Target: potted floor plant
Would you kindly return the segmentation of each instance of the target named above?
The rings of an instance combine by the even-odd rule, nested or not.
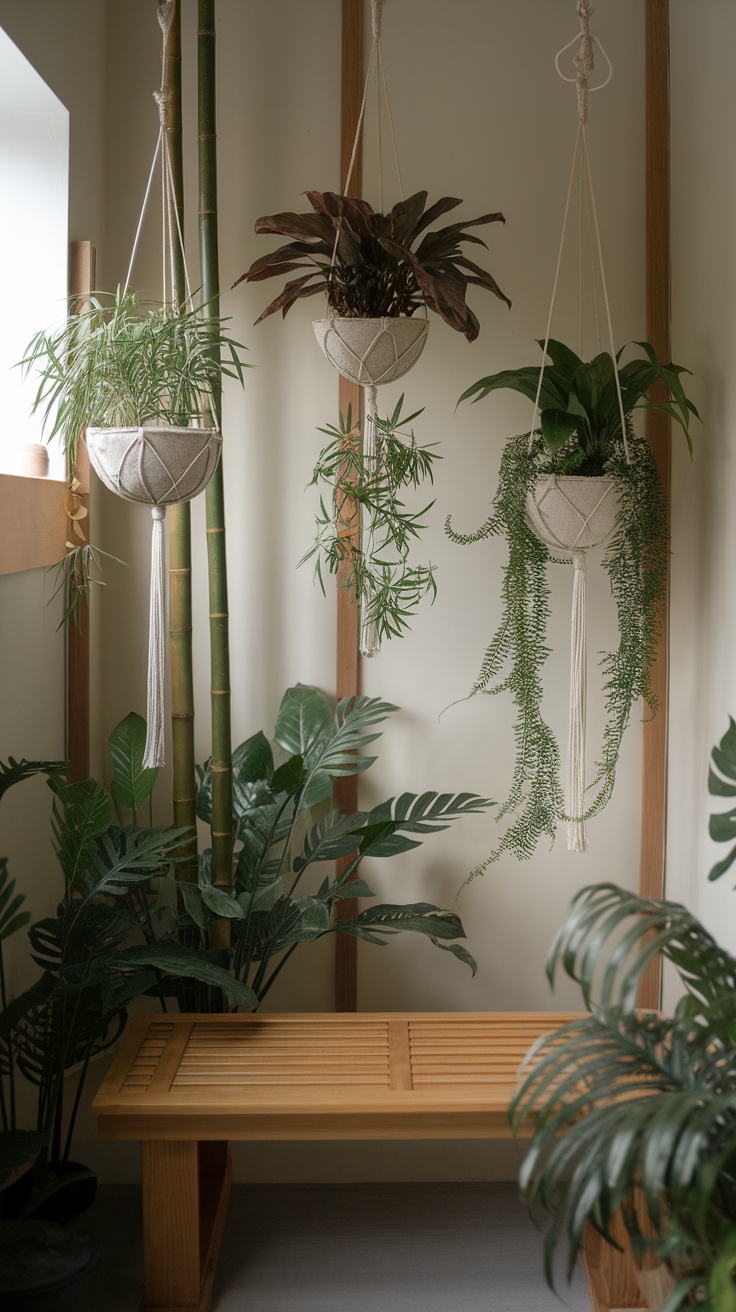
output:
[[[553,840],[560,822],[579,829],[603,808],[611,797],[621,742],[635,702],[642,697],[651,714],[657,710],[650,676],[665,595],[668,546],[666,504],[656,465],[647,441],[636,433],[632,420],[637,408],[663,408],[681,427],[690,445],[690,421],[698,412],[683,390],[681,366],[660,364],[649,344],[640,343],[643,355],[623,365],[605,351],[586,363],[560,341],[548,341],[549,364],[499,372],[472,384],[459,400],[478,400],[503,387],[519,392],[535,403],[533,430],[509,440],[502,454],[499,485],[490,517],[474,534],[456,532],[449,517],[446,528],[451,540],[465,545],[495,536],[506,537],[509,552],[502,589],[502,616],[470,694],[510,690],[517,708],[517,752],[511,791],[497,818],[513,817],[496,847],[474,875],[507,850],[522,859],[530,857],[544,832]],[[586,551],[605,544],[604,564],[617,610],[619,646],[602,657],[607,719],[601,753],[589,789],[571,767],[570,797],[566,807],[560,776],[560,754],[555,735],[543,716],[543,668],[549,654],[546,631],[549,608],[548,563],[561,557],[574,563],[573,645],[575,649],[575,606],[582,578],[582,641],[578,646],[584,719],[584,575]],[[649,400],[646,395],[654,383],[664,384],[669,400]],[[584,739],[577,752],[584,759]]]
[[[736,959],[715,941],[690,911],[678,903],[648,899],[609,883],[585,888],[573,899],[553,944],[546,967],[551,984],[561,970],[580,985],[588,1015],[548,1036],[528,1057],[509,1115],[516,1128],[531,1116],[537,1128],[520,1173],[521,1196],[545,1232],[545,1265],[551,1282],[556,1249],[567,1248],[567,1270],[570,1275],[593,1226],[600,1238],[633,1255],[643,1306],[674,1312],[681,1307],[699,1307],[705,1312],[728,1312],[736,1300]],[[651,961],[660,953],[679,976],[682,994],[672,1017],[637,1010],[638,986]],[[712,754],[708,788],[713,796],[732,799],[736,792],[736,727],[733,721]],[[715,812],[709,820],[714,841],[733,842],[733,812]],[[734,848],[710,870],[709,879],[722,878],[736,857]]]
[[[354,562],[344,587],[359,579],[358,599],[362,606],[360,645],[363,655],[376,655],[383,637],[395,636],[406,624],[396,621],[435,585],[430,571],[408,567],[404,551],[390,581],[382,567],[385,557],[370,512],[360,514],[383,481],[390,486],[394,471],[384,439],[389,418],[377,420],[377,386],[400,379],[417,361],[426,343],[429,309],[472,342],[479,333],[479,321],[465,300],[468,286],[480,286],[510,304],[493,277],[465,254],[465,243],[486,246],[469,228],[503,220],[499,212],[429,230],[437,219],[463,202],[446,196],[428,208],[425,190],[397,203],[388,213],[377,213],[368,202],[341,194],[306,192],[313,212],[276,214],[258,219],[255,232],[290,238],[287,243],[255,261],[238,282],[255,282],[299,272],[265,308],[257,323],[279,310],[284,314],[301,298],[324,295],[328,314],[312,324],[321,350],[341,375],[365,389],[364,419],[340,417],[341,432],[357,435],[360,461],[350,458],[354,495],[338,487],[338,463],[333,484],[338,505],[338,518],[357,522],[352,533]],[[341,521],[338,536],[348,538],[347,524]],[[383,623],[387,599],[393,622]]]

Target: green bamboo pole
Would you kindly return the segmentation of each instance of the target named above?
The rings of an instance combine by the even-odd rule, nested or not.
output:
[[[196,797],[194,739],[194,705],[192,639],[191,530],[190,505],[186,503],[172,506],[169,512],[169,601],[172,702],[173,788],[173,825],[196,828]],[[158,6],[158,15],[163,33],[162,120],[165,130],[164,169],[167,148],[171,169],[167,223],[169,249],[166,254],[171,274],[172,300],[181,306],[186,300],[186,281],[183,252],[177,232],[184,232],[183,192],[181,54],[181,23],[180,0],[164,0]],[[196,834],[187,848],[188,859],[178,864],[177,877],[194,882],[198,879]]]
[[[208,568],[211,677],[212,761],[212,826],[211,830],[213,883],[220,888],[229,889],[232,882],[233,823],[232,806],[232,764],[229,629],[223,465],[222,454],[219,466],[206,491],[206,524]],[[215,0],[198,0],[198,138],[200,275],[206,315],[219,316],[219,265],[217,201]],[[229,939],[229,922],[221,921],[213,927],[210,938],[212,946],[227,946]],[[215,422],[221,422],[221,389],[219,382],[212,398]]]

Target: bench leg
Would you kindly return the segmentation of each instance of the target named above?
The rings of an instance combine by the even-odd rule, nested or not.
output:
[[[225,1224],[231,1184],[230,1151],[226,1143],[202,1143],[178,1141],[159,1141],[142,1143],[143,1177],[144,1296],[141,1312],[208,1312],[219,1249]]]

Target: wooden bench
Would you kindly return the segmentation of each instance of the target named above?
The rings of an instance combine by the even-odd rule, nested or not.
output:
[[[392,1013],[253,1015],[148,1015],[136,1017],[93,1104],[101,1139],[141,1140],[143,1179],[144,1289],[142,1312],[208,1312],[231,1184],[229,1140],[503,1139],[510,1136],[506,1113],[520,1062],[535,1038],[575,1018],[571,1013],[533,1013]]]

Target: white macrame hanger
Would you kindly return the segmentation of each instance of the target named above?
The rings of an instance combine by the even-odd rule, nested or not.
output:
[[[581,248],[580,313],[581,353],[583,336],[583,301],[582,246],[586,203],[597,257],[616,386],[625,461],[631,463],[601,240],[591,174],[586,131],[589,94],[608,85],[613,75],[613,66],[599,40],[590,33],[590,20],[594,10],[589,0],[577,0],[576,9],[580,24],[580,32],[557,53],[554,64],[563,81],[576,83],[578,114],[578,128],[566,199],[562,228],[529,440],[531,450],[541,406],[541,395],[576,169],[580,167],[580,226]],[[571,626],[570,708],[568,729],[569,771],[567,837],[568,850],[585,852],[589,849],[585,816],[585,777],[587,686],[586,613],[586,564],[587,548],[582,547],[572,549],[574,572]],[[608,73],[604,81],[594,87],[589,86],[594,68],[594,41],[608,65]],[[576,75],[570,78],[562,72],[559,58],[577,42],[578,48],[574,60]],[[584,520],[580,535],[588,525]]]
[[[165,764],[165,687],[167,620],[165,577],[165,505],[151,504],[152,530],[147,689],[147,735],[142,764],[147,769]],[[167,252],[172,252],[175,241],[180,245],[186,290],[186,304],[193,309],[193,299],[178,208],[174,201],[175,190],[169,144],[166,130],[170,95],[166,85],[165,65],[166,47],[173,15],[173,4],[168,0],[158,6],[157,14],[163,35],[162,80],[160,91],[154,93],[159,112],[159,131],[133,244],[124,290],[124,296],[129,287],[158,159],[161,155],[162,172],[162,209],[163,303],[168,305],[168,285]],[[173,268],[170,282],[173,294]],[[172,211],[175,218],[175,226],[171,223]]]

